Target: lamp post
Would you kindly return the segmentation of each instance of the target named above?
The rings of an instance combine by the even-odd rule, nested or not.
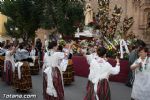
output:
[[[18,27],[13,27],[15,28],[11,27],[10,26],[10,31],[18,31]]]

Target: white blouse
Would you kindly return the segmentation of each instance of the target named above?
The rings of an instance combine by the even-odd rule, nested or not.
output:
[[[94,58],[90,60],[90,73],[88,77],[88,78],[94,85],[94,91],[96,95],[98,93],[97,92],[97,86],[99,81],[103,79],[107,79],[110,77],[108,76],[112,74],[114,75],[119,73],[120,71],[120,66],[116,65],[116,67],[111,67],[113,66],[109,63],[103,58],[101,58],[97,56],[93,56]],[[96,96],[97,100],[99,100],[98,96],[97,95]]]
[[[51,55],[55,53],[54,52],[53,50],[49,50],[51,51],[47,51],[44,55],[44,59],[43,62],[44,62],[43,66],[43,70],[48,67],[49,62],[50,64]]]
[[[62,52],[55,52],[51,55],[50,56],[48,52],[47,52],[44,58],[46,59],[44,59],[46,64],[44,65],[48,66],[44,69],[44,71],[47,75],[47,89],[46,90],[47,94],[51,95],[52,96],[57,97],[57,93],[56,90],[53,85],[52,69],[54,67],[58,67],[59,71],[60,69],[61,76],[62,78],[62,68],[61,67],[63,66],[60,66],[62,61],[65,57],[65,54]]]
[[[104,59],[99,57],[100,58],[94,59],[92,60],[90,64],[90,69],[89,80],[90,80],[94,83],[96,83],[100,80],[104,79],[108,79],[109,77],[109,75],[113,74],[114,75],[119,73],[120,71],[120,66],[116,65],[116,67],[111,67],[113,66]]]
[[[134,80],[132,92],[131,97],[135,99],[136,100],[150,100],[150,58],[146,57],[142,62],[141,58],[137,59],[132,66],[137,64],[142,63],[142,66],[140,68],[136,68],[135,71],[135,80]]]
[[[12,65],[12,70],[14,71],[15,70],[15,66],[14,55],[11,55],[11,51],[6,51],[5,60],[4,67],[4,71],[6,71],[6,61],[10,61]]]
[[[92,60],[93,59],[97,59],[98,57],[97,53],[93,53],[89,55],[86,55],[86,58],[89,65],[90,65],[90,64]]]

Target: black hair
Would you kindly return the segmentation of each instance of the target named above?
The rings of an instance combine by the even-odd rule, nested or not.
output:
[[[52,49],[53,47],[57,46],[57,41],[51,41],[53,42],[49,42],[48,45],[48,49]]]
[[[138,39],[136,42],[138,43],[135,44],[141,47],[146,47],[146,43],[142,40]]]
[[[2,43],[0,41],[0,47],[2,47]]]
[[[143,50],[145,51],[143,52],[149,52],[149,49],[146,47],[140,47],[138,51],[139,52]]]
[[[8,44],[7,46],[6,44],[6,49],[8,49],[12,47],[14,45],[12,44]]]
[[[99,57],[103,57],[107,52],[107,49],[104,47],[100,47],[97,49],[97,53]]]
[[[22,49],[23,49],[23,43],[21,43],[20,45],[19,43],[19,48]]]
[[[59,45],[57,49],[58,51],[62,52],[63,48],[63,46]]]

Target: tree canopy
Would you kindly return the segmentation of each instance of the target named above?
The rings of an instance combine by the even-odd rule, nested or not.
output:
[[[76,28],[76,25],[82,22],[83,17],[83,11],[84,1],[74,0],[3,0],[5,1],[0,1],[1,8],[0,9],[0,13],[1,11],[4,15],[8,16],[8,20],[6,24],[5,24],[7,32],[7,34],[13,37],[18,38],[22,38],[25,40],[27,40],[35,36],[35,31],[39,28],[41,27],[45,29],[49,29],[56,28],[59,33],[70,35],[75,32]]]
[[[43,2],[40,0],[6,0],[2,2],[1,3],[1,11],[4,15],[8,16],[8,20],[6,24],[5,24],[8,35],[11,35],[12,37],[21,38],[21,36],[24,40],[28,40],[30,36],[31,37],[34,37],[35,33],[35,31],[40,25],[40,21],[43,10],[42,6]]]
[[[65,34],[70,35],[75,32],[76,28],[76,25],[81,22],[82,22],[84,16],[83,15],[83,11],[84,1],[74,0],[46,0],[45,3],[44,17],[43,17],[41,25],[44,28],[57,28],[58,32],[61,33]]]

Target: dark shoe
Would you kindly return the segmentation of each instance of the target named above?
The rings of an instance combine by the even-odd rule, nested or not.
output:
[[[130,83],[126,83],[126,86],[132,88],[132,84]]]

